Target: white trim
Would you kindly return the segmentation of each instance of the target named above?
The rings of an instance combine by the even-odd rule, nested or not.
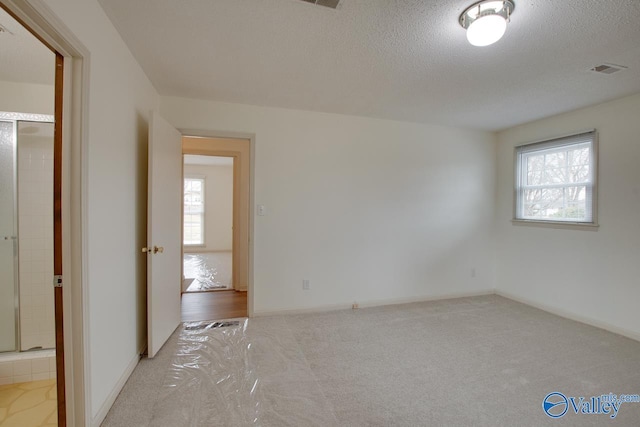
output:
[[[231,250],[199,250],[193,253],[197,253],[200,254],[213,253],[230,253],[233,251]],[[190,249],[199,249],[204,248],[204,245],[200,248],[196,246],[192,245],[184,245]],[[184,253],[188,253],[186,254],[192,253],[188,251],[184,251]]]
[[[52,115],[36,114],[20,112],[0,112],[0,120],[15,121],[35,122],[50,123],[54,123],[54,116]]]
[[[544,303],[540,303],[531,299],[525,297],[521,297],[511,293],[499,290],[495,290],[495,294],[502,297],[536,308],[561,317],[595,327],[638,341],[640,341],[640,334],[630,330],[618,327],[607,322],[601,321],[555,307]]]
[[[0,353],[0,362],[7,362],[19,360],[28,360],[46,358],[51,357],[55,357],[55,349],[42,349],[40,350],[36,350],[16,352],[4,352]]]
[[[419,297],[381,300],[374,300],[362,302],[357,302],[360,308],[413,303],[480,296],[495,295],[515,301],[567,319],[575,321],[591,326],[635,340],[640,342],[640,333],[616,326],[608,323],[574,313],[526,298],[520,297],[512,293],[499,290],[487,290],[483,291],[454,293],[427,297]],[[335,304],[299,309],[291,309],[258,311],[254,313],[254,317],[263,317],[281,315],[288,315],[316,313],[350,309],[352,308],[350,304]]]
[[[541,226],[550,225],[554,228],[562,228],[557,226],[562,225],[568,228],[581,229],[578,225],[598,227],[598,189],[599,135],[596,129],[583,131],[539,141],[521,144],[514,147],[514,162],[513,223],[522,222],[536,223]],[[589,145],[591,178],[589,182],[556,184],[548,185],[528,186],[523,183],[525,173],[523,168],[524,156],[550,150],[564,151],[566,147],[582,145]],[[525,219],[522,209],[521,199],[526,188],[563,188],[577,185],[585,187],[585,193],[592,195],[586,199],[591,202],[590,208],[591,216],[590,221],[580,221],[530,217]],[[593,138],[578,138],[590,134]]]
[[[494,289],[487,289],[478,291],[452,293],[429,296],[399,298],[372,300],[357,302],[359,308],[365,308],[392,305],[396,305],[423,302],[435,301],[449,299],[464,298],[491,295],[495,294]],[[303,314],[333,311],[339,310],[352,309],[352,304],[334,304],[298,309],[285,309],[277,310],[255,311],[253,316],[257,317],[283,315]]]
[[[195,179],[204,180],[206,179],[206,175],[204,174],[200,174],[184,173],[183,178],[186,179]],[[183,164],[186,166],[187,166],[187,164]],[[202,166],[200,165],[195,165],[198,166]]]
[[[564,134],[557,136],[553,136],[529,142],[522,143],[515,146],[514,148],[524,147],[524,146],[540,144],[548,142],[552,142],[556,140],[568,138],[573,136],[585,134],[598,131],[594,128],[590,128],[584,130],[572,132]]]
[[[250,144],[250,187],[249,191],[250,195],[249,206],[249,267],[248,280],[249,282],[247,288],[248,292],[247,299],[248,303],[247,312],[248,317],[254,317],[254,294],[254,247],[255,225],[255,181],[256,159],[256,137],[254,134],[249,136]]]
[[[563,221],[552,221],[538,220],[516,219],[514,217],[511,221],[513,225],[524,226],[530,226],[547,228],[568,229],[579,230],[598,231],[599,226],[598,224]]]
[[[127,381],[137,366],[140,360],[140,355],[146,346],[145,344],[140,352],[130,361],[125,370],[115,385],[111,392],[107,397],[97,412],[95,417],[91,421],[91,426],[95,427],[99,427],[104,420]]]

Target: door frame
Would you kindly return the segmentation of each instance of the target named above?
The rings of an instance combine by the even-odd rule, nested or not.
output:
[[[254,317],[254,224],[255,202],[254,198],[255,184],[255,134],[248,133],[217,131],[213,130],[191,129],[177,128],[183,137],[205,138],[216,139],[240,139],[249,141],[249,159],[248,220],[248,246],[247,299],[247,313],[248,317]],[[183,147],[183,154],[206,155],[229,157],[234,157],[234,228],[233,249],[235,258],[236,240],[236,233],[238,229],[236,225],[236,191],[241,191],[236,184],[240,178],[240,172],[237,159],[239,154],[234,150],[226,150],[204,149],[200,151],[196,150],[190,150],[186,151]],[[234,270],[234,281],[237,276]]]
[[[56,84],[56,97],[62,105],[62,120],[58,125],[62,131],[61,185],[61,241],[62,260],[61,267],[64,273],[63,292],[59,295],[65,320],[63,327],[64,336],[62,349],[65,355],[63,380],[66,386],[64,392],[66,417],[61,421],[68,426],[91,425],[88,347],[88,329],[85,324],[88,308],[86,251],[87,245],[86,227],[87,197],[87,169],[88,125],[89,51],[51,10],[44,0],[2,0],[1,6],[44,44],[60,56],[65,67],[56,82],[62,84],[62,89]]]

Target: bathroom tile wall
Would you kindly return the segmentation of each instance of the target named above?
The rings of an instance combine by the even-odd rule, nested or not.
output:
[[[48,379],[56,379],[55,351],[51,350],[49,351],[17,353],[0,357],[0,385],[18,383]]]
[[[23,134],[20,127],[18,141],[18,205],[20,311],[21,351],[37,348],[55,348],[55,333],[53,279],[53,138]]]

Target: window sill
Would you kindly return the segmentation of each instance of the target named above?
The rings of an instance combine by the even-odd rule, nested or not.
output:
[[[528,226],[545,228],[566,229],[578,230],[593,231],[598,231],[599,225],[596,223],[565,222],[563,221],[546,221],[534,220],[516,219],[512,219],[511,221],[513,225],[520,226]]]
[[[182,246],[189,248],[206,248],[206,244],[185,244]]]

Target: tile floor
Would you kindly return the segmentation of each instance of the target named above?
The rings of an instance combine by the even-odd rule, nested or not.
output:
[[[0,427],[28,427],[57,426],[56,395],[56,379],[45,380],[4,385],[0,386]]]

